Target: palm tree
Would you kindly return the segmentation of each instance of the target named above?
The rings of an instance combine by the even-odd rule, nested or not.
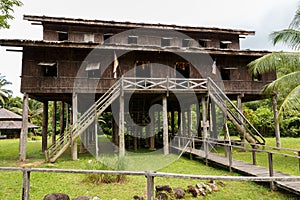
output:
[[[277,147],[280,147],[280,139],[279,126],[277,122],[277,116],[283,116],[284,112],[291,109],[295,109],[300,110],[300,54],[298,50],[300,49],[300,5],[293,19],[288,28],[280,31],[273,32],[270,36],[272,40],[274,45],[281,43],[295,51],[293,52],[274,52],[266,55],[250,63],[249,62],[250,72],[255,76],[265,73],[273,71],[277,72],[277,79],[272,82],[264,87],[263,92],[267,94],[272,94],[276,97],[278,93],[282,99],[279,109],[278,115],[277,110],[276,100],[273,99],[275,128],[277,144]]]
[[[0,105],[2,108],[8,99],[8,97],[11,93],[12,95],[12,91],[4,88],[6,86],[12,83],[10,82],[8,82],[5,78],[5,76],[2,76],[0,72]]]

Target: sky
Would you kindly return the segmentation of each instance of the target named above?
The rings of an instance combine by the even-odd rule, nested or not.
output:
[[[153,23],[170,24],[192,26],[226,28],[250,30],[256,32],[255,36],[249,36],[245,39],[241,40],[241,49],[280,51],[288,49],[280,45],[274,47],[268,36],[271,32],[287,28],[294,15],[297,8],[300,4],[300,0],[199,0],[187,0],[183,1],[177,0],[108,0],[110,1],[97,0],[22,0],[23,6],[15,9],[14,15],[15,19],[10,22],[11,28],[7,30],[0,28],[0,39],[23,39],[42,40],[42,27],[37,25],[31,25],[30,22],[23,20],[23,15],[42,15],[56,17],[64,17],[88,19],[109,20],[125,22],[125,21],[134,22]],[[13,96],[23,96],[20,92],[20,84],[22,53],[16,52],[6,51],[6,49],[17,49],[10,47],[0,47],[0,73],[5,76],[8,81],[13,83],[5,88],[13,90]]]

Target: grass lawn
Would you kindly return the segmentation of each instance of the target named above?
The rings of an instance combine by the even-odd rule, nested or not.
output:
[[[99,195],[105,200],[110,200],[114,199],[123,200],[132,199],[133,195],[145,196],[146,188],[146,177],[127,176],[125,183],[116,183],[96,185],[92,183],[84,181],[87,175],[73,174],[45,173],[36,173],[31,173],[31,177],[30,200],[41,200],[47,193],[62,192],[68,194],[72,198],[82,195],[93,196]],[[18,156],[19,140],[0,140],[0,166],[16,166],[54,168],[77,169],[89,169],[89,160],[95,159],[88,154],[80,154],[78,161],[71,161],[69,155],[66,155],[57,160],[54,164],[47,163],[43,163],[44,157],[40,155],[41,141],[29,141],[27,144],[27,155],[29,159],[27,163],[22,163],[18,162]],[[225,182],[226,187],[219,187],[219,191],[209,195],[205,199],[270,199],[276,200],[291,199],[298,199],[279,192],[270,192],[268,186],[258,184],[249,182]],[[158,171],[165,172],[206,175],[239,175],[221,169],[208,167],[198,160],[190,160],[187,158],[183,157]],[[11,200],[21,199],[22,176],[21,172],[8,172],[0,171],[0,199]],[[195,180],[160,178],[155,178],[155,185],[160,185],[167,184],[173,187],[181,187],[186,189],[187,185],[194,185],[200,181]],[[196,199],[187,194],[186,199]],[[155,156],[149,158],[156,162]],[[197,199],[204,199],[203,196]]]

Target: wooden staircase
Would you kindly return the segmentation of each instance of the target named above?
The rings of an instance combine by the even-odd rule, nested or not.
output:
[[[78,119],[71,127],[67,132],[64,137],[61,137],[56,140],[55,144],[51,145],[47,150],[45,153],[46,159],[46,161],[51,162],[55,162],[57,158],[63,154],[73,142],[76,142],[77,138],[93,123],[98,116],[102,114],[111,103],[119,97],[121,88],[120,87],[121,85],[119,80],[103,95],[83,114],[78,118]]]
[[[217,85],[211,78],[208,78],[208,82],[207,84],[209,97],[211,98],[222,111],[222,112],[226,114],[229,120],[234,124],[241,134],[245,136],[245,138],[252,146],[257,148],[257,144],[264,145],[265,143],[265,139],[240,111],[226,95]]]

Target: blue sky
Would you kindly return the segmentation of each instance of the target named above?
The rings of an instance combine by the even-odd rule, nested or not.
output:
[[[106,20],[169,24],[229,28],[252,30],[256,31],[256,35],[242,39],[241,43],[243,49],[264,50],[287,50],[281,46],[273,47],[268,36],[271,32],[286,28],[293,17],[297,8],[300,4],[300,0],[253,0],[249,1],[239,0],[208,0],[188,0],[184,1],[174,0],[151,0],[146,1],[136,0],[130,0],[126,1],[120,0],[103,1],[99,0],[53,0],[49,1],[41,0],[23,0],[24,6],[15,9],[15,20],[10,22],[11,28],[7,30],[0,29],[0,39],[42,39],[42,26],[33,26],[27,21],[23,20],[23,14],[34,15],[40,15],[77,18]],[[21,53],[11,52],[7,52],[5,47],[0,47],[0,73],[6,76],[7,80],[14,83],[7,88],[13,90],[15,96],[23,96],[20,92],[20,86],[21,64],[22,57]]]

